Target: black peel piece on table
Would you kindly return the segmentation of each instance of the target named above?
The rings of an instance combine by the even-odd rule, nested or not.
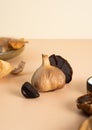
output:
[[[72,80],[72,76],[73,72],[71,67],[67,60],[66,60],[62,57],[58,55],[53,55],[55,54],[51,55],[49,58],[51,66],[52,65],[57,67],[62,70],[66,77],[66,83],[68,83]]]
[[[40,96],[40,95],[36,89],[28,82],[25,82],[22,87],[21,90],[22,93],[24,97],[29,98],[36,98]]]
[[[77,103],[83,104],[81,103],[89,102],[89,100],[92,104],[92,95],[91,94],[87,94],[87,95],[82,96],[77,99]]]

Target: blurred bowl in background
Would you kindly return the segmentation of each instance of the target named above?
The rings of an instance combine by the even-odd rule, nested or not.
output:
[[[23,51],[25,47],[24,45],[22,48],[8,51],[4,52],[0,52],[0,59],[3,60],[7,60],[15,57],[21,54]]]

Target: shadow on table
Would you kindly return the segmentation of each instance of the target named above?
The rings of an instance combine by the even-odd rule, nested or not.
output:
[[[25,73],[18,75],[9,75],[9,76],[5,78],[3,82],[7,83],[6,84],[5,87],[7,88],[5,88],[9,93],[10,94],[13,96],[20,97],[21,98],[23,96],[21,92],[21,88],[24,83],[28,81],[29,82],[31,82],[31,72],[29,73],[30,72],[26,73],[25,75]],[[8,85],[8,83],[9,83],[9,84]]]

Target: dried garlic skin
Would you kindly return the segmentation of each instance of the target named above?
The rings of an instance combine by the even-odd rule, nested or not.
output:
[[[25,44],[25,43],[29,43],[29,40],[26,40],[23,38],[18,39],[14,38],[4,37],[0,37],[0,46],[2,47],[0,51],[1,52],[6,52],[11,50],[18,49],[22,48]]]
[[[65,76],[63,72],[59,69],[58,68],[51,65],[50,66],[50,62],[49,59],[47,55],[42,55],[42,64],[34,73],[31,80],[32,85],[38,90],[43,92],[48,91],[49,91],[61,88],[65,85]]]
[[[24,38],[20,38],[22,39],[10,39],[9,41],[9,45],[14,49],[18,49],[22,48],[25,44],[26,43],[28,43],[28,41],[25,41]]]
[[[16,75],[22,72],[24,68],[25,64],[25,62],[23,61],[21,61],[18,66],[18,67],[13,69],[11,72],[11,74]]]
[[[9,74],[12,70],[13,68],[10,63],[6,62],[7,61],[0,60],[0,78],[2,78]]]

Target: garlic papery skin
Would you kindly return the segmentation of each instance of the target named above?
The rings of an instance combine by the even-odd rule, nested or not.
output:
[[[51,65],[50,66],[50,62],[48,56],[49,55],[43,55],[42,53],[42,64],[34,73],[31,80],[32,85],[39,91],[43,92],[48,91],[54,90],[60,88],[62,88],[65,84],[65,76],[63,72],[59,69],[58,68]]]
[[[4,77],[9,74],[12,70],[13,68],[11,64],[6,61],[0,60],[0,79]]]

